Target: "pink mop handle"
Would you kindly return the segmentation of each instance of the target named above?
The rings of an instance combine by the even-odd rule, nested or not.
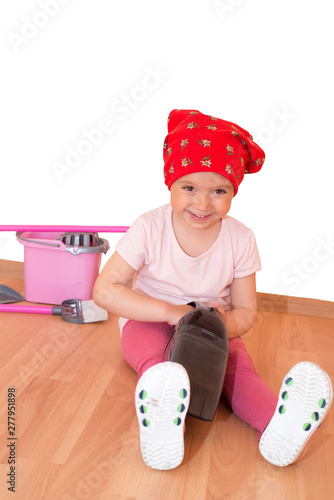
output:
[[[48,307],[38,306],[25,305],[5,304],[0,304],[0,312],[5,312],[24,313],[45,314],[53,315],[52,314],[52,306]]]
[[[51,225],[52,226],[44,225],[0,225],[0,231],[38,232],[102,232],[114,233],[121,232],[126,232],[129,228],[129,226],[89,226]]]

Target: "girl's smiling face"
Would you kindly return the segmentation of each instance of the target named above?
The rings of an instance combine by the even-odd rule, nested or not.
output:
[[[232,183],[224,177],[214,172],[198,172],[181,177],[173,183],[170,190],[171,194],[171,205],[175,216],[181,224],[185,224],[192,229],[208,229],[220,222],[222,218],[226,216],[230,209],[232,200],[234,195],[234,188]]]

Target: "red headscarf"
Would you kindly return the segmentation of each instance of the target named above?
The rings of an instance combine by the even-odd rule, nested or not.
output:
[[[265,153],[253,140],[252,136],[244,129],[233,123],[207,115],[195,110],[173,110],[168,116],[168,134],[165,139],[164,148],[164,168],[165,182],[169,189],[174,182],[179,178],[192,173],[209,171],[217,173],[231,181],[234,187],[234,196],[236,193],[245,173],[254,173],[260,171],[265,159]]]

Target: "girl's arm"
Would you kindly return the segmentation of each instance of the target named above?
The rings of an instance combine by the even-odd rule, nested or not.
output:
[[[231,306],[231,312],[226,313],[221,305],[217,302],[214,304],[215,308],[220,314],[226,325],[229,338],[240,337],[249,331],[256,321],[257,313],[256,280],[255,272],[254,274],[241,278],[235,278],[231,284],[230,288]]]
[[[116,251],[106,264],[96,281],[93,292],[93,299],[95,303],[104,309],[116,315],[130,319],[139,321],[166,322],[174,326],[183,315],[192,310],[192,306],[182,305],[174,305],[167,302],[140,294],[134,291],[128,286],[134,275],[135,271]]]

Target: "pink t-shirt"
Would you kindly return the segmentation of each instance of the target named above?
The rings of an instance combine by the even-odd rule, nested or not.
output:
[[[127,263],[136,270],[133,285],[133,289],[139,293],[163,300],[173,304],[185,304],[193,300],[213,304],[217,299],[227,310],[229,306],[230,285],[234,278],[240,278],[252,274],[261,269],[261,263],[255,237],[252,231],[243,224],[231,217],[227,216],[222,220],[221,229],[218,237],[209,250],[197,257],[191,257],[182,250],[175,236],[172,224],[172,206],[168,204],[146,213],[137,219],[116,245],[116,250]],[[119,323],[121,330],[128,319],[120,318]]]

